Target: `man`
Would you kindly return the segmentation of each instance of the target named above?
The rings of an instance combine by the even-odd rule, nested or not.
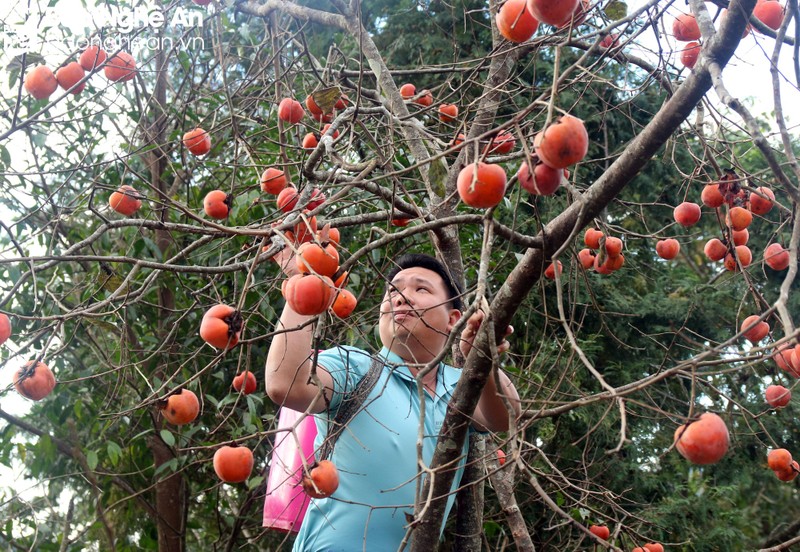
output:
[[[426,393],[420,401],[417,383],[418,374],[444,351],[451,331],[462,316],[460,293],[441,263],[428,255],[406,255],[396,260],[396,268],[391,271],[380,310],[379,333],[383,348],[375,357],[380,360],[381,374],[357,415],[349,423],[336,442],[331,459],[339,469],[340,485],[332,497],[311,502],[293,549],[299,551],[396,551],[406,533],[407,515],[413,512],[420,481],[417,444],[424,411],[422,457],[426,467],[430,462],[450,398],[461,371],[442,362],[420,377]],[[285,330],[273,337],[266,365],[266,390],[275,403],[300,411],[319,413],[317,447],[323,442],[330,421],[346,396],[368,372],[374,357],[355,347],[340,346],[318,353],[315,379],[310,377],[313,359],[313,330],[309,317],[299,315],[285,306],[277,330]],[[490,377],[475,411],[473,425],[476,430],[506,431],[509,415],[502,397],[498,395],[494,378]],[[482,319],[482,312],[470,318],[461,336],[461,351],[468,351]],[[507,376],[500,372],[503,394],[519,407],[519,396]],[[277,259],[289,277],[296,269],[287,253]],[[465,459],[461,458],[452,489],[458,488]],[[497,349],[502,352],[509,347],[506,340]],[[452,494],[447,505],[448,513],[454,499]]]

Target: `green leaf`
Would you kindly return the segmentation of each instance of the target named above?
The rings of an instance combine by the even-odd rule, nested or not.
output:
[[[175,438],[173,434],[168,430],[164,429],[160,431],[160,435],[163,441],[169,446],[175,446]]]
[[[90,470],[94,471],[98,464],[99,459],[96,451],[89,450],[86,455],[87,464]]]
[[[107,452],[112,465],[116,466],[117,465],[122,454],[122,449],[118,444],[113,441],[109,441],[107,445]]]

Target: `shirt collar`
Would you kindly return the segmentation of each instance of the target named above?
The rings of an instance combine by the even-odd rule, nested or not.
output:
[[[391,371],[392,374],[412,383],[416,384],[416,380],[412,375],[404,359],[384,346],[380,351],[379,356],[384,359],[386,365],[393,369]],[[452,393],[456,386],[461,372],[440,361],[437,374],[437,391],[441,391],[442,386],[447,393]]]

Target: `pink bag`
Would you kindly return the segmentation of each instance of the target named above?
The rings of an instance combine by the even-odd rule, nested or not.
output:
[[[314,417],[284,407],[280,410],[278,430],[295,428],[296,441],[291,431],[279,431],[276,435],[276,440],[271,459],[263,515],[263,526],[287,532],[298,532],[310,500],[303,490],[301,483],[302,479],[302,470],[301,451],[309,465],[314,462],[314,443],[317,433]],[[301,450],[298,450],[298,441]]]

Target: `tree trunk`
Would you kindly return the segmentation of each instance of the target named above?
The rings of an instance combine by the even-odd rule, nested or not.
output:
[[[486,442],[484,435],[473,433],[470,437],[468,458],[466,467],[462,478],[462,487],[456,497],[457,514],[456,523],[455,550],[462,552],[480,552],[482,548],[484,493]]]

